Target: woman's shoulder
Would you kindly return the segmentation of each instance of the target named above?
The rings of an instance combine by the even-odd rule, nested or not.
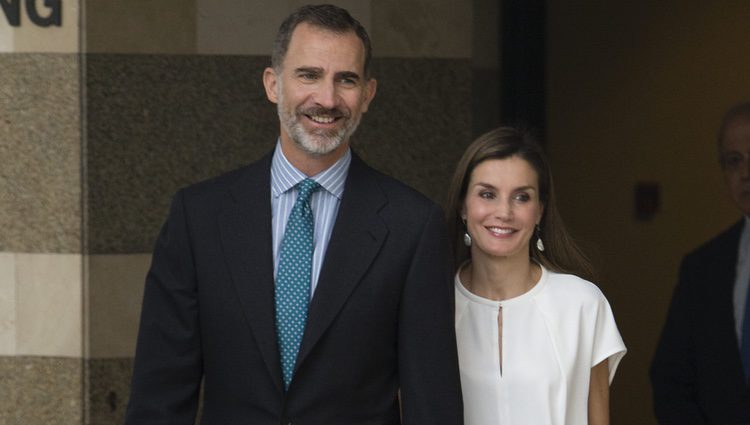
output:
[[[545,268],[547,293],[551,296],[563,300],[567,300],[585,303],[598,303],[606,299],[599,287],[594,283],[573,274],[563,273],[552,271]]]

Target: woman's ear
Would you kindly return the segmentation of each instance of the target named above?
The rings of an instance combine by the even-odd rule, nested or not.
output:
[[[541,205],[540,210],[538,216],[537,223],[535,224],[540,225],[541,223],[541,221],[544,216],[545,206],[543,205]]]

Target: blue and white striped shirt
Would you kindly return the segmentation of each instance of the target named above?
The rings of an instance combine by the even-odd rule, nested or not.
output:
[[[322,187],[312,194],[310,203],[314,218],[314,245],[311,286],[311,299],[317,285],[319,275],[336,218],[351,160],[351,153],[348,148],[346,153],[331,167],[312,177]],[[291,164],[284,155],[278,141],[272,160],[271,171],[272,235],[273,243],[274,277],[278,268],[279,252],[287,221],[296,200],[298,191],[296,185],[308,177]]]

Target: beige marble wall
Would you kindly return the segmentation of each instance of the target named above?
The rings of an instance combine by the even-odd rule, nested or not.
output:
[[[374,51],[380,56],[393,57],[472,58],[472,22],[474,14],[471,1],[458,2],[450,0],[378,0],[372,10],[372,26],[369,30],[376,47]]]
[[[235,54],[265,56],[270,54],[272,42],[279,25],[285,16],[297,7],[310,2],[303,0],[289,0],[263,3],[232,0],[195,0],[187,3],[182,0],[165,0],[158,2],[143,0],[124,2],[117,0],[99,0],[86,3],[85,50],[96,53]],[[380,57],[470,58],[472,54],[472,23],[474,15],[471,1],[465,1],[463,5],[447,0],[336,0],[331,3],[344,7],[368,29],[374,45],[373,55]]]
[[[0,355],[39,355],[80,357],[82,341],[81,194],[81,153],[79,61],[75,54],[14,53],[0,55],[0,111],[0,192],[0,273]],[[73,1],[63,3],[67,9]]]
[[[4,19],[0,19],[0,52],[77,52],[82,44],[84,51],[100,53],[235,54],[266,55],[270,54],[270,44],[281,20],[293,9],[308,2],[303,0],[289,0],[260,4],[256,2],[241,2],[234,0],[162,0],[158,2],[139,0],[124,2],[117,0],[98,0],[81,4],[79,0],[61,0],[63,7],[62,26],[41,28],[31,24],[23,12],[21,27],[10,27]],[[339,0],[331,2],[346,8],[367,27],[375,45],[374,55],[382,57],[424,57],[465,58],[471,56],[473,11],[471,7],[457,7],[456,2],[448,0],[380,0],[374,6],[372,0]],[[83,37],[79,40],[79,16],[86,16],[82,29]],[[45,7],[39,4],[40,13],[45,14]]]
[[[61,14],[61,26],[39,27],[31,22],[28,15],[25,1],[20,1],[21,7],[21,19],[20,26],[14,27],[9,25],[0,8],[0,52],[37,53],[71,53],[79,51],[79,28],[80,0],[60,0]],[[43,18],[47,17],[51,13],[45,2],[35,1],[38,14]]]
[[[16,355],[70,357],[82,357],[83,306],[82,301],[82,257],[78,254],[14,254],[15,263],[16,303]]]
[[[95,53],[139,53],[188,54],[195,53],[196,22],[195,4],[194,0],[157,0],[95,0],[86,2],[85,47],[85,51]]]
[[[121,424],[128,397],[128,390],[144,279],[151,255],[94,255],[83,264],[81,255],[0,253],[0,395],[0,424],[44,425],[49,424],[82,424],[88,414],[90,424]],[[88,335],[90,346],[89,355],[81,355],[82,315],[81,299],[83,292],[80,282],[82,266],[89,271],[89,297],[91,307],[86,317],[90,324]]]
[[[14,44],[15,32],[13,27],[7,25],[7,22],[3,21],[3,17],[4,16],[0,15],[0,52],[14,52]]]
[[[16,53],[0,53],[0,213],[0,375],[0,424],[81,424],[83,376],[82,370],[83,320],[82,220],[81,123],[80,58],[76,53],[78,32],[77,19],[69,19],[70,8],[78,2],[64,0],[63,28],[36,28],[23,21],[19,30],[12,29],[13,48],[4,38],[4,47]],[[65,34],[72,26],[76,41]],[[0,36],[9,34],[9,29],[0,27]],[[51,34],[56,34],[53,41],[44,38]],[[6,22],[0,15],[0,26]]]
[[[102,425],[117,424],[122,424],[124,420],[124,414],[128,403],[133,361],[131,357],[123,358],[89,359],[86,363],[88,381],[87,382],[87,407],[90,424]]]
[[[16,284],[14,255],[9,253],[0,253],[0,356],[15,354],[16,348]]]
[[[80,71],[79,58],[73,54],[0,54],[0,151],[0,252],[60,252],[77,253],[81,251],[81,182]]]
[[[281,21],[294,9],[311,2],[303,0],[287,0],[261,3],[252,1],[246,2],[234,0],[197,0],[197,54],[221,54],[270,55],[272,43]],[[370,28],[372,0],[335,0],[328,2],[345,8],[367,28]]]
[[[82,400],[84,381],[82,353],[82,273],[81,254],[52,254],[0,253],[0,395],[0,424],[81,424],[84,404]]]
[[[89,323],[89,345],[87,358],[128,358],[134,355],[144,283],[151,259],[151,254],[137,254],[133,255],[95,255],[88,257],[89,283],[89,307],[87,316]]]
[[[458,3],[448,0],[339,0],[330,3],[344,7],[368,29],[374,46],[373,53],[376,57],[420,57],[443,58],[470,58],[472,50],[472,24],[473,14],[471,2]],[[295,8],[309,2],[302,0],[278,1],[260,6],[254,2],[238,2],[234,0],[197,0],[197,52],[204,54],[239,54],[270,55],[271,44],[278,26],[286,15]]]
[[[5,356],[0,356],[0,424],[7,425],[82,425],[84,418],[84,403],[82,403],[83,385],[83,360],[74,358]],[[89,422],[93,425],[108,425],[122,422]]]

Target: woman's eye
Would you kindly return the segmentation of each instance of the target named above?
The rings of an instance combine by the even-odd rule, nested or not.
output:
[[[485,191],[481,192],[480,192],[479,196],[482,198],[487,199],[494,199],[494,193]]]
[[[526,202],[530,200],[530,196],[526,193],[520,193],[515,195],[514,199],[521,202]]]

